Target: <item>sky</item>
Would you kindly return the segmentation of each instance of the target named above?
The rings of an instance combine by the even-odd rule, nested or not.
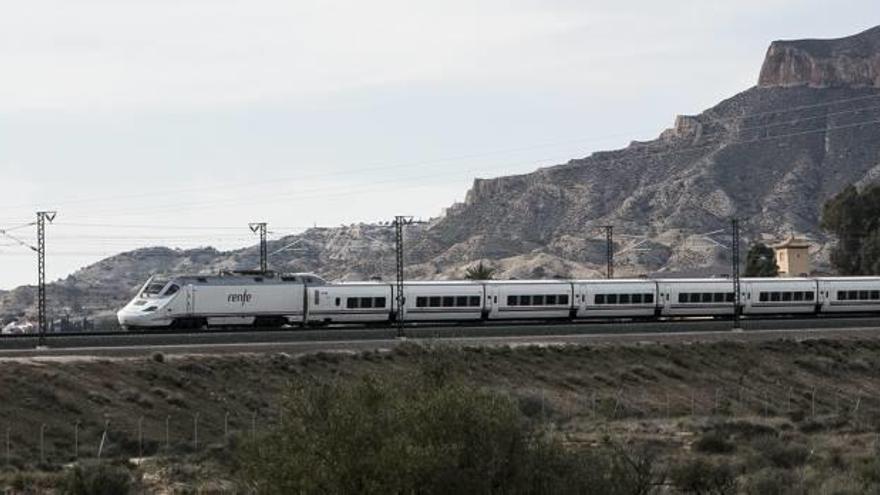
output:
[[[429,219],[463,198],[474,179],[522,173],[657,136],[679,114],[693,114],[754,85],[767,47],[773,39],[845,37],[880,21],[880,4],[875,0],[606,1],[574,0],[313,1],[309,0],[32,0],[0,3],[0,227],[25,244],[35,245],[34,211],[57,210],[57,217],[47,228],[47,278],[51,281],[114,253],[145,246],[237,248],[257,242],[247,223],[267,221],[273,239],[311,227],[383,221],[401,213]],[[36,254],[15,240],[0,235],[0,290],[36,282]]]

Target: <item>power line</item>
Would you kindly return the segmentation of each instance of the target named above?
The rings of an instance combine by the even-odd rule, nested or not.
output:
[[[473,158],[517,151],[523,151],[562,144],[580,142],[596,141],[621,136],[634,134],[630,132],[604,137],[587,139],[583,138],[546,143],[530,146],[461,155],[432,160],[407,163],[390,166],[376,167],[369,169],[360,168],[356,172],[362,172],[366,170],[389,170],[399,168],[423,166],[441,162]],[[815,104],[798,106],[785,109],[752,113],[739,116],[723,117],[714,117],[710,109],[700,114],[714,122],[735,121],[769,115],[780,115],[796,111],[830,106],[876,98],[880,98],[880,94],[873,94],[859,97],[837,100]],[[151,191],[141,195],[153,197],[158,195],[209,189],[240,188],[244,185],[256,185],[283,182],[287,179],[276,179],[269,181],[252,182],[248,184],[237,183],[219,186],[204,186],[164,191]],[[824,116],[863,111],[866,111],[877,107],[855,109],[816,116],[799,118],[787,122],[745,127],[739,131],[773,127],[820,118]],[[136,197],[136,194],[119,195],[102,198],[92,198],[80,200],[60,201],[55,201],[56,204],[69,204],[102,201],[109,199],[119,199]],[[314,174],[288,179],[292,181],[300,181],[307,179],[349,174],[356,171],[350,170],[320,174]],[[724,130],[703,135],[704,138],[726,133]],[[13,209],[18,206],[8,206]]]
[[[823,126],[815,129],[729,141],[721,143],[715,142],[678,148],[673,150],[639,150],[631,156],[625,157],[628,161],[648,158],[652,158],[690,153],[715,147],[730,146],[775,140],[812,134],[872,125],[880,123],[880,119],[875,119],[834,126]],[[275,195],[259,199],[249,198],[238,201],[231,201],[227,199],[188,203],[177,203],[164,208],[176,210],[181,207],[194,208],[210,207],[219,204],[227,205],[271,203],[279,201],[295,201],[331,198],[341,196],[348,196],[360,192],[367,192],[378,189],[375,187],[344,189],[335,194],[324,194],[314,188],[309,190],[315,194],[293,194],[294,198],[287,198],[291,195]],[[401,181],[433,178],[451,175],[447,172],[442,173],[394,179],[387,181],[374,181],[372,185],[387,183],[396,183]],[[591,166],[599,165],[603,163],[621,161],[621,157],[611,157],[602,159],[589,157],[581,160]],[[125,214],[126,210],[113,209],[114,213]],[[431,187],[431,183],[410,187]],[[150,213],[154,213],[158,209],[153,208]]]

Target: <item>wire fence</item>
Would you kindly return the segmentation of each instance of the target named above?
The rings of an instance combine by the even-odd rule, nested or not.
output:
[[[650,388],[563,392],[556,389],[535,391],[531,394],[513,396],[524,413],[547,423],[622,421],[636,419],[664,419],[719,417],[741,417],[786,418],[793,421],[830,423],[837,428],[847,427],[854,431],[872,431],[880,429],[880,398],[867,391],[855,393],[827,387],[776,387],[754,388],[737,385],[727,387],[660,390]],[[75,418],[63,423],[36,423],[24,417],[0,427],[3,454],[2,463],[5,469],[57,465],[88,459],[135,458],[217,451],[232,447],[244,440],[255,440],[284,426],[284,409],[235,412],[217,410],[160,416],[153,412],[135,417],[91,419]]]

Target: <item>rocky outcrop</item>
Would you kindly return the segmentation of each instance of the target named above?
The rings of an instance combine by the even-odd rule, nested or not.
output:
[[[729,273],[728,229],[731,216],[741,217],[744,239],[769,241],[795,233],[808,235],[815,241],[816,266],[827,259],[827,242],[818,226],[821,205],[849,183],[867,184],[880,178],[880,87],[876,62],[880,56],[880,27],[852,37],[836,40],[775,42],[770,49],[757,85],[697,115],[681,116],[655,140],[632,143],[624,149],[602,152],[527,174],[475,181],[464,202],[452,205],[442,217],[406,229],[408,278],[460,278],[468,265],[484,259],[504,278],[601,277],[606,263],[602,225],[615,225],[616,275],[680,273],[691,275]],[[205,272],[258,266],[259,249],[255,246],[237,251],[145,249],[110,257],[49,286],[49,299],[52,310],[90,312],[117,307],[152,273]],[[273,269],[284,271],[315,271],[331,279],[393,279],[395,263],[393,229],[382,225],[353,225],[337,228],[317,228],[270,243],[270,253],[296,242],[296,250],[278,252],[269,260]],[[32,286],[0,294],[0,317],[35,311]]]
[[[768,50],[759,78],[759,85],[763,87],[784,86],[807,86],[820,88],[845,86],[850,87],[880,87],[880,27],[876,27],[853,36],[830,40],[774,41]]]

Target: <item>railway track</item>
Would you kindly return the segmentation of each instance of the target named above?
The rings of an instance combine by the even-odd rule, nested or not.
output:
[[[533,324],[498,324],[471,326],[415,326],[406,328],[407,339],[435,341],[458,345],[586,344],[594,343],[730,341],[773,340],[783,338],[880,338],[880,318],[873,316],[844,318],[752,319],[743,321],[743,332],[732,332],[729,320],[702,320]],[[225,329],[195,332],[170,332],[46,334],[46,347],[37,349],[38,338],[34,335],[3,336],[0,340],[0,357],[106,356],[119,357],[146,355],[158,351],[170,354],[206,354],[256,352],[277,352],[356,351],[392,348],[404,341],[397,338],[397,328],[359,328],[342,327],[319,330],[275,329],[248,331]]]

